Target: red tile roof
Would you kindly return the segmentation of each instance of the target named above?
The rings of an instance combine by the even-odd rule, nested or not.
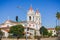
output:
[[[55,28],[46,28],[49,30],[55,30]]]

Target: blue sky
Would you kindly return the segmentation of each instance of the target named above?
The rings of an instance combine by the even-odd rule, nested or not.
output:
[[[21,21],[26,20],[27,12],[29,9],[30,5],[32,5],[32,7],[34,10],[35,12],[37,8],[38,9],[41,15],[42,21],[42,25],[49,28],[50,27],[55,27],[56,25],[56,17],[55,16],[57,11],[59,11],[60,13],[60,0],[0,0],[0,24],[7,20],[9,16],[9,20],[10,19],[15,21],[15,16],[19,16],[19,20],[23,20]],[[17,8],[17,6],[20,6],[22,8]]]

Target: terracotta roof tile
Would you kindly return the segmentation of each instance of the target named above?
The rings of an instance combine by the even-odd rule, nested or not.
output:
[[[55,28],[46,28],[49,30],[55,30]]]

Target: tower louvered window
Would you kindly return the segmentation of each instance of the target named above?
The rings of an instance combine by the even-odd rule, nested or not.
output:
[[[29,20],[31,20],[31,16],[29,16]]]

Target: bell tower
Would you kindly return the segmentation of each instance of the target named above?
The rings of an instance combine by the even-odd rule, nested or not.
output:
[[[30,8],[27,13],[27,27],[30,28],[34,29],[35,27],[34,19],[35,17],[35,13],[33,9],[32,10],[32,6],[30,6]],[[34,30],[29,29],[31,32],[34,37]],[[32,31],[33,31],[33,32],[32,33]]]
[[[38,10],[36,10],[35,16],[36,28],[38,31],[40,29],[41,25],[41,16]]]
[[[30,8],[27,14],[27,21],[34,21],[34,17],[35,13],[33,9],[32,10],[32,6],[30,6]]]
[[[38,10],[36,10],[35,17],[35,21],[36,25],[35,23],[36,27],[36,35],[39,36],[40,36],[40,34],[39,30],[41,27],[41,16]]]
[[[30,30],[34,37],[35,33],[36,30],[36,35],[40,36],[38,35],[40,35],[39,30],[41,26],[41,16],[38,10],[36,10],[36,13],[32,8],[32,6],[30,6],[30,8],[27,13],[27,27],[29,28],[33,28],[31,29]],[[33,32],[32,33],[32,31],[33,31]]]

